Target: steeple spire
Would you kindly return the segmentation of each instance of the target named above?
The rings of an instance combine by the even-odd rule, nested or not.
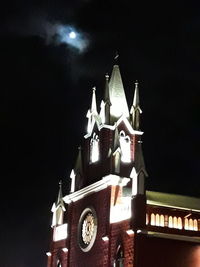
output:
[[[56,205],[57,207],[60,203],[62,205],[63,204],[62,193],[62,180],[60,180],[59,183],[59,189],[57,201]]]
[[[63,199],[62,194],[62,181],[60,181],[59,184],[59,189],[57,201],[53,204],[51,211],[53,212],[52,224],[52,228],[54,226],[63,224],[63,219],[65,210],[66,210],[65,208]]]
[[[133,101],[133,106],[135,107],[139,107],[139,91],[138,84],[139,84],[137,80],[136,79],[135,85],[135,89]]]
[[[119,68],[119,66],[114,64],[113,69],[109,83],[109,92],[111,105],[110,110],[110,119],[111,123],[113,123],[117,120],[123,115],[128,118],[129,116],[128,106],[127,103],[123,85],[121,76]]]
[[[117,50],[115,53],[114,61],[115,59],[115,65],[118,65],[118,62],[119,54]]]
[[[104,115],[105,113],[104,117],[105,115],[104,120],[105,120],[104,122],[105,124],[109,124],[110,122],[110,108],[111,104],[110,99],[109,84],[109,76],[107,73],[105,76],[105,85],[104,100]]]
[[[92,90],[93,90],[92,97],[91,109],[91,113],[97,113],[97,108],[96,99],[96,95],[95,90],[96,92],[96,87],[93,87]]]
[[[130,113],[132,116],[132,125],[134,129],[135,130],[139,130],[140,128],[140,115],[142,112],[142,111],[139,104],[139,93],[138,82],[136,79],[135,86],[135,90],[134,94],[133,103],[131,108]]]
[[[96,88],[94,87],[91,89],[93,90],[92,97],[91,107],[88,111],[86,117],[88,118],[88,122],[87,131],[89,133],[91,131],[94,121],[93,115],[97,115],[97,111],[96,96],[96,92],[95,94]]]

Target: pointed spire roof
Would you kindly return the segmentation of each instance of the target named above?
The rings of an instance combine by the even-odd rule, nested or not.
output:
[[[58,196],[56,204],[56,207],[60,205],[63,206],[64,206],[63,198],[62,193],[62,182],[60,179],[59,185],[59,189]]]
[[[147,178],[148,176],[145,165],[143,153],[142,147],[142,143],[139,139],[138,142],[136,144],[135,160],[135,168],[137,173],[138,173],[142,170]]]
[[[125,94],[121,76],[119,67],[118,65],[114,65],[109,83],[109,90],[111,106],[110,108],[111,122],[114,122],[123,115],[128,118],[129,116],[129,112]]]
[[[140,126],[140,115],[142,112],[141,107],[140,109],[139,98],[139,92],[138,81],[136,80],[135,84],[135,88],[133,100],[133,103],[131,107],[130,113],[132,116],[132,125],[135,130],[139,130]]]
[[[91,113],[97,113],[97,109],[96,98],[96,92],[95,94],[96,89],[94,86],[92,89],[93,91],[92,96],[91,109]]]
[[[136,107],[134,108],[139,107],[139,93],[138,82],[136,79],[135,85],[135,89],[133,101],[133,107]]]
[[[105,91],[104,98],[104,102],[110,104],[110,99],[109,84],[109,76],[107,73],[105,76]]]

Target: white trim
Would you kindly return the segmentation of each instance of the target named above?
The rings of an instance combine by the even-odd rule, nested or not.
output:
[[[103,236],[102,239],[104,242],[109,241],[109,237],[107,236]]]
[[[181,235],[171,234],[167,233],[155,232],[143,230],[141,230],[140,234],[147,234],[148,237],[153,237],[169,239],[176,240],[192,242],[200,243],[200,237],[196,237]]]
[[[123,115],[118,119],[117,123],[116,121],[116,126],[120,126],[119,125],[123,120],[128,130],[131,134],[139,135],[143,135],[143,132],[134,130],[131,125],[127,118]]]
[[[186,210],[188,211],[200,213],[200,210],[186,208],[172,205],[165,204],[158,202],[150,200],[147,200],[147,204],[150,205],[164,207],[182,210]]]
[[[46,255],[49,257],[52,255],[51,252],[46,252]]]
[[[77,201],[90,194],[96,192],[100,191],[106,188],[111,185],[113,185],[126,186],[127,184],[130,180],[130,178],[122,177],[115,175],[111,174],[104,177],[99,181],[88,186],[75,192],[63,197],[64,202],[68,204],[68,203]]]
[[[131,229],[127,230],[126,229],[126,233],[129,235],[133,235],[134,233],[135,232]]]
[[[139,135],[143,135],[144,132],[140,131],[137,131],[133,129],[130,123],[127,118],[123,115],[117,120],[117,121],[114,125],[110,125],[102,123],[100,123],[95,119],[90,132],[84,135],[85,140],[86,139],[90,137],[93,131],[93,129],[96,121],[97,127],[99,131],[104,128],[109,129],[114,131],[119,125],[123,120],[127,128],[130,133],[130,134]]]

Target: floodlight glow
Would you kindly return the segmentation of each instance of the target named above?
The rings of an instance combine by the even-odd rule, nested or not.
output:
[[[66,239],[67,237],[67,224],[65,224],[55,227],[54,234],[54,238],[53,238],[55,242],[61,240]]]
[[[45,254],[49,257],[52,255],[50,254],[52,253],[48,252]]]
[[[103,236],[105,237],[102,237],[103,242],[104,241],[108,241],[109,240],[108,236]]]
[[[73,31],[72,30],[69,34],[69,36],[71,39],[75,39],[76,37],[76,33]]]
[[[111,207],[110,214],[110,223],[114,223],[129,219],[129,217],[130,219],[132,214],[131,211],[131,198],[129,197],[125,197],[123,198],[122,199],[122,203],[118,204],[114,205],[116,206]]]
[[[135,232],[131,229],[130,229],[125,232],[129,235],[133,235],[134,233]]]

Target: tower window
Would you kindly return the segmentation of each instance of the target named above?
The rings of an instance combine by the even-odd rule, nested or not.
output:
[[[90,142],[90,162],[93,163],[98,161],[99,159],[99,140],[98,135],[95,134],[97,133],[93,133],[93,136]]]
[[[126,163],[131,162],[131,148],[130,143],[131,145],[130,138],[128,135],[126,136],[124,131],[122,131],[120,132],[120,136],[119,140],[122,153],[121,160]]]

